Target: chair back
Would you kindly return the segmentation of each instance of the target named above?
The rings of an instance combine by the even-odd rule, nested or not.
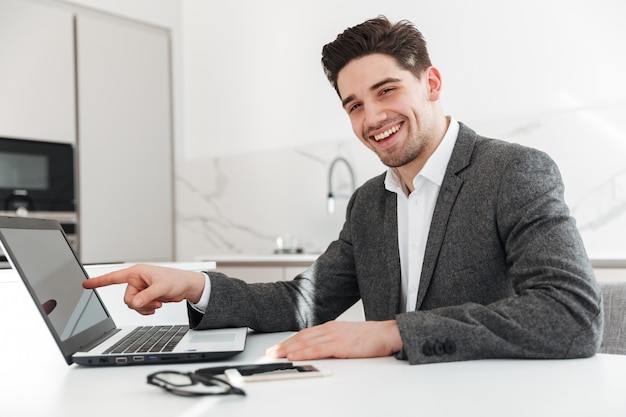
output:
[[[599,353],[621,354],[626,354],[626,281],[624,282],[600,282],[604,306],[604,334]]]

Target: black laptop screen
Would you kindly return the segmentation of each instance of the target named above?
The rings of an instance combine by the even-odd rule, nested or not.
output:
[[[108,315],[94,291],[83,289],[81,283],[85,278],[85,274],[60,230],[0,228],[5,241],[11,252],[11,258],[16,267],[21,270],[23,277],[50,323],[60,341],[64,341],[107,319]]]

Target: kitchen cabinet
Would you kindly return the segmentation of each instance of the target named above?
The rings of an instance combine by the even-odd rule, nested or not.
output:
[[[168,30],[61,2],[42,0],[0,0],[0,136],[72,143],[76,150],[77,237],[79,256],[83,264],[127,261],[168,261],[174,259],[174,204],[173,179],[170,34]]]
[[[75,106],[73,14],[67,10],[37,2],[18,0],[1,0],[0,8],[0,137],[25,138],[61,142],[75,142]]]
[[[79,239],[82,262],[153,261],[173,260],[173,243],[174,229],[172,138],[170,96],[169,32],[120,19],[103,16],[78,14],[76,18],[78,93],[78,120],[79,132],[77,140],[79,181]]]

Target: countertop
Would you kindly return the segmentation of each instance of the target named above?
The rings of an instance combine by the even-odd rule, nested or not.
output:
[[[203,255],[196,258],[197,262],[211,261],[216,262],[217,267],[238,266],[249,266],[253,267],[258,266],[307,266],[314,262],[320,254],[302,253],[304,254],[221,254]]]

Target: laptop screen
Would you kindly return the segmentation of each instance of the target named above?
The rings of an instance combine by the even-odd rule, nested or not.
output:
[[[51,331],[67,362],[72,363],[71,355],[75,352],[84,349],[115,329],[114,323],[98,296],[96,291],[83,289],[82,283],[88,276],[80,264],[65,236],[59,223],[55,221],[29,218],[0,217],[0,242],[7,258],[20,275],[34,301],[38,306],[44,320]]]
[[[76,260],[66,241],[59,230],[23,229],[0,229],[12,253],[12,260],[19,265],[37,300],[62,342],[107,318],[107,313],[93,291],[83,289],[81,283],[85,276],[82,269]]]

